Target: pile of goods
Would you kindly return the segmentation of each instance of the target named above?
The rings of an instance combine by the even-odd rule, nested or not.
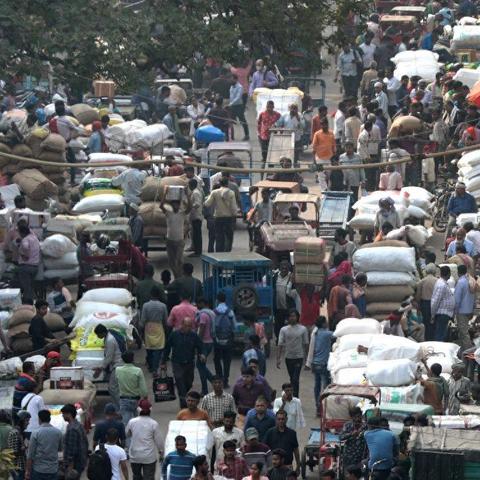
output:
[[[458,169],[458,180],[465,183],[466,189],[475,199],[478,203],[480,199],[480,150],[473,150],[475,151],[468,152],[464,154],[457,164]]]
[[[44,273],[44,278],[51,279],[57,277],[67,280],[77,278],[79,273],[79,267],[77,255],[77,245],[71,239],[64,235],[60,234],[53,234],[45,239],[41,244],[41,250],[43,255]]]
[[[325,241],[320,238],[307,236],[298,238],[294,244],[294,268],[295,284],[323,285],[327,271],[327,267],[325,263]]]
[[[73,365],[83,367],[86,379],[93,380],[93,370],[101,364],[104,356],[104,340],[97,337],[94,330],[97,325],[102,324],[108,329],[116,331],[124,338],[126,342],[132,340],[132,328],[131,324],[133,316],[130,306],[133,299],[129,291],[121,288],[99,288],[87,291],[77,303],[75,315],[69,326],[74,329],[75,337],[71,343]]]
[[[168,431],[165,440],[165,451],[171,452],[175,450],[175,437],[181,435],[185,437],[188,445],[189,451],[196,455],[206,455],[207,459],[211,456],[214,443],[213,435],[206,421],[194,421],[196,420],[184,421],[174,420],[169,422]]]
[[[408,50],[397,54],[391,59],[395,65],[394,75],[399,81],[403,75],[413,76],[417,75],[421,78],[429,82],[434,81],[436,73],[440,71],[441,64],[438,61],[438,54],[428,50],[418,50],[414,51]]]
[[[452,50],[477,49],[480,41],[480,25],[457,25],[453,27],[453,36],[450,47],[451,45]]]
[[[379,320],[383,320],[393,311],[399,308],[403,300],[414,293],[413,286],[415,282],[416,265],[415,260],[415,252],[413,248],[397,246],[382,246],[386,242],[376,242],[365,248],[358,249],[353,256],[354,271],[366,273],[367,277],[367,287],[366,291],[367,311],[368,315]]]

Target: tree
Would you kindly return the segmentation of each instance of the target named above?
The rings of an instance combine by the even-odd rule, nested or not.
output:
[[[362,13],[368,8],[368,0],[302,0],[148,0],[132,2],[109,0],[3,0],[0,12],[0,69],[10,74],[30,74],[40,78],[48,65],[52,67],[55,77],[85,90],[94,78],[103,77],[112,79],[125,88],[137,87],[139,82],[150,83],[154,68],[161,67],[165,69],[179,63],[193,69],[200,58],[212,57],[239,63],[244,57],[272,56],[278,65],[290,65],[293,52],[302,52],[305,62],[314,69],[320,62],[320,48],[332,48],[348,35],[348,19],[351,15]]]

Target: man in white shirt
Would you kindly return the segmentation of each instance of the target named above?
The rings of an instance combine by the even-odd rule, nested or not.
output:
[[[378,162],[378,152],[381,139],[379,128],[373,124],[371,120],[367,120],[364,124],[359,136],[357,144],[357,152],[361,159],[368,163]],[[366,169],[366,175],[367,191],[375,191],[377,187],[377,171],[374,169]]]
[[[466,235],[466,239],[472,242],[473,243],[475,252],[480,252],[480,232],[479,230],[474,228],[474,224],[471,222],[466,222],[463,226],[464,230],[467,232]]]
[[[345,123],[346,119],[345,115],[346,111],[346,105],[343,101],[338,104],[338,108],[335,114],[334,121],[334,135],[337,145],[341,145],[345,138]]]
[[[138,205],[140,204],[140,193],[147,176],[146,172],[140,170],[136,168],[128,168],[112,179],[112,186],[121,187],[126,203],[131,204],[132,203]]]
[[[401,85],[399,80],[393,75],[393,68],[386,68],[386,76],[384,82],[386,88],[388,100],[388,114],[392,119],[396,113],[398,109],[397,91],[398,91]]]
[[[235,442],[238,450],[245,444],[245,438],[242,430],[234,426],[236,417],[236,412],[228,411],[224,413],[223,426],[213,429],[212,434],[214,439],[216,452],[216,461],[223,461],[224,457],[224,451],[223,446],[224,442],[230,440]]]
[[[162,453],[163,445],[164,444],[159,425],[155,420],[150,417],[151,409],[151,403],[146,399],[142,399],[139,403],[140,412],[138,417],[132,418],[128,423],[126,427],[126,435],[131,438],[129,450],[129,458],[133,474],[135,478],[143,478],[151,480],[155,478],[156,465],[159,457]]]
[[[125,450],[118,445],[118,430],[112,428],[107,431],[106,438],[107,441],[104,446],[110,459],[112,470],[112,475],[111,480],[122,480],[120,473],[120,469],[125,480],[129,480],[128,462]],[[99,450],[102,446],[98,445],[95,450]]]
[[[383,86],[382,82],[376,82],[374,85],[375,96],[374,99],[378,104],[378,107],[383,110],[381,111],[386,115],[388,115],[388,104],[389,106],[388,98],[386,94],[383,90]]]
[[[374,60],[374,54],[376,49],[376,45],[372,43],[374,36],[373,32],[367,31],[364,36],[365,40],[359,47],[363,54],[363,67],[365,70],[370,68],[372,63]]]
[[[36,430],[39,426],[39,419],[38,415],[39,411],[46,409],[43,399],[40,395],[32,392],[27,394],[22,400],[21,405],[21,409],[27,411],[30,415],[30,420],[26,429],[25,428],[25,432],[30,433]]]
[[[305,428],[306,424],[300,399],[293,396],[293,386],[289,383],[284,383],[282,386],[282,396],[275,399],[273,407],[274,414],[281,410],[285,411],[287,414],[287,427],[297,431],[301,428]]]

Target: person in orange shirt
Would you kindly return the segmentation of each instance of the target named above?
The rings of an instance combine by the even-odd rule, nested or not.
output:
[[[311,130],[311,136],[310,141],[313,142],[313,138],[316,132],[321,129],[321,123],[324,118],[327,118],[328,113],[328,109],[326,106],[322,105],[323,106],[319,106],[317,115],[313,117],[312,121]]]
[[[178,413],[176,419],[179,420],[205,420],[212,430],[212,425],[209,416],[207,412],[203,410],[198,408],[201,396],[197,391],[191,391],[187,393],[186,400],[187,408],[181,409]]]
[[[320,129],[315,134],[313,138],[312,145],[314,157],[313,159],[314,163],[317,163],[329,165],[331,158],[335,155],[336,149],[336,144],[333,132],[329,130],[328,120],[326,117],[321,120]],[[325,190],[328,183],[328,177],[326,172],[322,172],[316,176],[316,181],[322,185],[322,189]]]

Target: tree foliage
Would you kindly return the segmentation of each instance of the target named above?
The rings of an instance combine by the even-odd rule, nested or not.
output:
[[[88,86],[93,79],[100,77],[110,78],[127,88],[148,80],[153,68],[180,63],[192,69],[200,57],[212,57],[238,63],[243,56],[254,57],[269,54],[282,66],[291,62],[293,51],[302,51],[311,67],[320,62],[319,52],[321,48],[338,45],[345,33],[349,15],[366,12],[368,0],[290,0],[154,0],[134,1],[130,4],[123,0],[3,0],[0,12],[0,69],[12,74],[25,72],[39,77],[47,61],[51,64],[56,77],[75,85]]]

